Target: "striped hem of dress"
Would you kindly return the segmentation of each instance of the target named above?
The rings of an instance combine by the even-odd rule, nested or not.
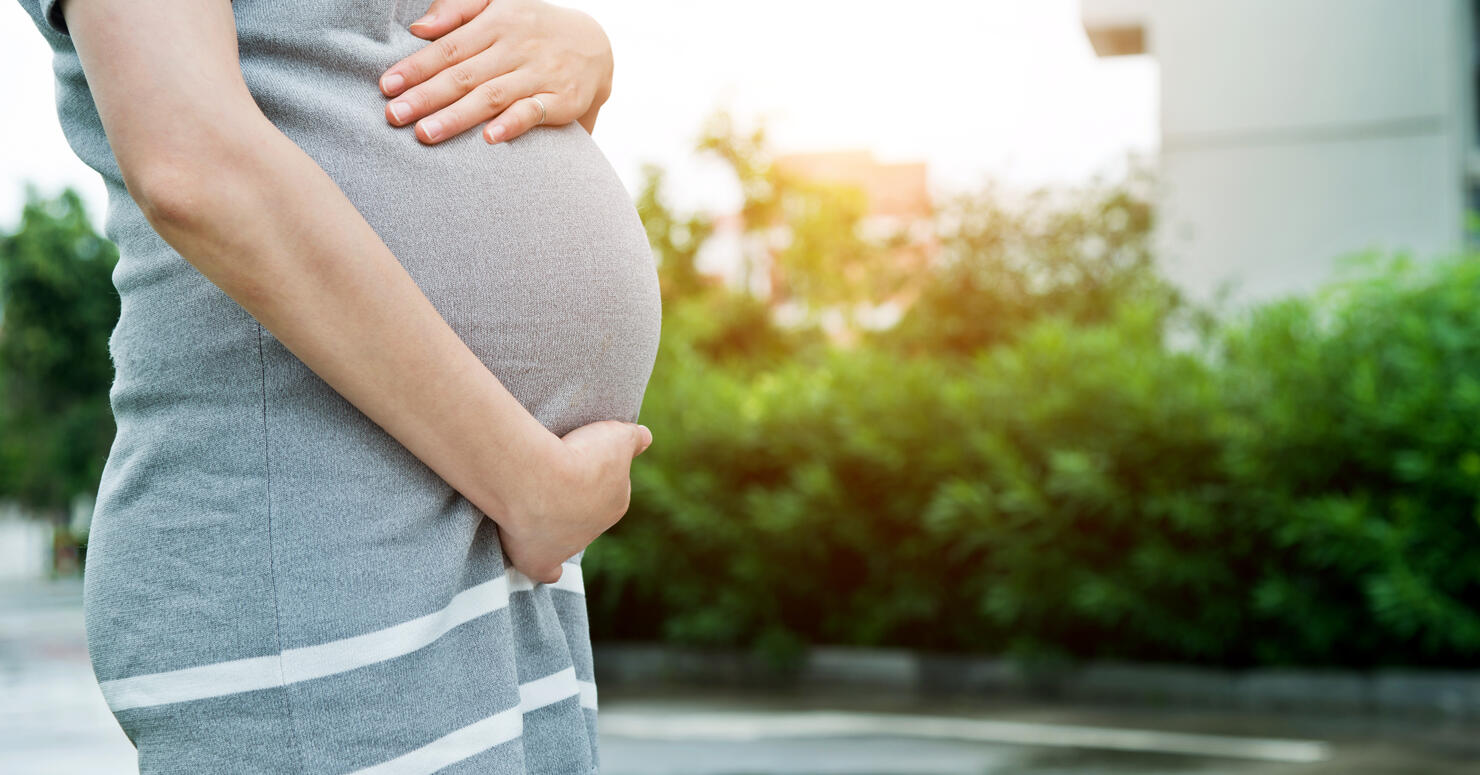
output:
[[[283,650],[280,654],[235,660],[99,682],[105,701],[114,712],[208,699],[251,691],[276,688],[346,672],[410,654],[428,646],[458,626],[509,606],[511,593],[533,590],[537,583],[511,567],[505,574],[459,592],[443,609],[381,630],[311,646]],[[578,696],[581,707],[597,710],[597,694],[594,682],[578,680],[573,666],[519,685],[519,704],[462,728],[396,758],[356,771],[350,775],[413,775],[431,773],[523,735],[523,714]],[[579,564],[566,563],[559,580],[543,586],[584,596],[583,574]]]
[[[190,701],[279,687],[341,673],[409,654],[433,643],[458,626],[509,606],[510,593],[533,590],[535,582],[511,567],[506,574],[461,591],[443,609],[391,627],[317,645],[283,650],[280,654],[235,660],[99,682],[105,699],[113,712]],[[582,568],[567,562],[558,581],[544,586],[584,595]]]
[[[583,706],[595,709],[595,687],[593,683],[578,681],[572,667],[520,685],[520,704],[450,733],[426,745],[390,760],[353,772],[349,775],[427,775],[501,744],[522,736],[524,714],[579,695]]]

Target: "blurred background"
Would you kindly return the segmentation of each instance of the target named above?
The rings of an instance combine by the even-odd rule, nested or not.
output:
[[[802,0],[713,3],[576,1],[609,31],[617,80],[593,136],[628,185],[649,234],[663,289],[663,343],[640,417],[662,441],[635,462],[629,516],[591,547],[584,562],[601,698],[606,773],[1461,773],[1480,762],[1480,344],[1480,221],[1480,16],[1471,0],[920,0],[904,5]],[[11,74],[0,155],[0,693],[0,772],[129,773],[132,752],[94,686],[81,626],[80,589],[93,494],[112,439],[107,338],[118,313],[100,179],[71,155],[56,120],[46,46],[16,4],[0,4],[0,64]]]

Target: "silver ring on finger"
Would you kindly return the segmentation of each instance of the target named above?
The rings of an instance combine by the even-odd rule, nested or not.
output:
[[[536,96],[531,95],[530,99],[534,100],[540,106],[541,115],[539,120],[535,125],[542,125],[545,121],[547,117],[547,112],[545,104]]]

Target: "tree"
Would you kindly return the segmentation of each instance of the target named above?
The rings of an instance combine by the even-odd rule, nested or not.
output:
[[[923,291],[896,327],[880,336],[886,343],[911,353],[950,352],[966,355],[1010,340],[1044,317],[1062,317],[1082,326],[1111,320],[1120,300],[1133,299],[1156,304],[1167,318],[1176,313],[1195,314],[1175,288],[1158,273],[1152,247],[1153,210],[1150,177],[1139,171],[1112,185],[1097,184],[1067,191],[1040,190],[1019,203],[1009,204],[993,189],[961,194],[945,204],[936,216],[943,246]]]
[[[704,242],[713,233],[713,221],[708,216],[696,213],[681,218],[664,203],[662,196],[665,171],[657,165],[647,164],[643,166],[643,183],[636,201],[636,208],[643,223],[657,260],[662,295],[665,303],[694,295],[709,285],[696,267],[697,256]]]
[[[0,495],[61,522],[74,496],[94,493],[115,431],[108,398],[114,372],[107,344],[121,307],[110,276],[117,261],[117,248],[93,230],[78,194],[70,189],[49,200],[30,190],[17,231],[0,234]]]
[[[707,121],[696,150],[716,154],[734,173],[744,198],[740,213],[751,250],[769,255],[771,293],[766,303],[773,308],[785,302],[798,303],[813,323],[829,308],[839,311],[846,329],[856,329],[855,310],[860,305],[878,303],[895,295],[910,278],[910,272],[897,258],[898,239],[878,239],[866,235],[862,224],[869,211],[865,192],[855,186],[811,180],[789,173],[773,163],[764,125],[747,132],[738,129],[729,113],[720,109]],[[744,287],[750,287],[751,255],[745,255]]]

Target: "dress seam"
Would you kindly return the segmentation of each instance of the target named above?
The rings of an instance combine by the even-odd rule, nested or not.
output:
[[[307,772],[304,751],[298,740],[295,715],[291,698],[292,688],[287,681],[282,659],[283,643],[281,632],[281,614],[275,558],[276,552],[273,537],[271,498],[270,452],[268,429],[268,406],[265,350],[263,342],[264,330],[260,322],[253,318],[257,333],[260,376],[262,417],[264,500],[268,538],[268,551],[270,582],[274,616],[273,628],[278,671],[283,691],[282,699],[288,727],[289,743],[297,754],[299,772]]]

